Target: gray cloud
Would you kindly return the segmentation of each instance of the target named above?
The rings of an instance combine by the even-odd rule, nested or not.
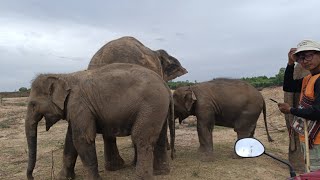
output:
[[[288,49],[303,39],[312,39],[320,41],[320,35],[317,30],[320,25],[318,9],[320,2],[313,0],[307,2],[295,0],[283,0],[255,1],[251,0],[237,1],[226,0],[222,2],[216,1],[171,1],[139,0],[135,1],[123,0],[116,1],[106,0],[81,1],[77,0],[61,1],[52,1],[32,0],[27,1],[5,0],[0,4],[0,91],[11,91],[23,86],[29,87],[32,79],[37,73],[56,72],[72,72],[86,68],[93,54],[104,44],[113,39],[128,35],[135,37],[152,49],[164,49],[177,58],[190,72],[176,80],[204,81],[217,77],[247,77],[263,75],[272,76],[279,72],[279,68],[286,66]]]

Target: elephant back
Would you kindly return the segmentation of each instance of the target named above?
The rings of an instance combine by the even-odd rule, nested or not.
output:
[[[109,42],[99,49],[92,58],[89,64],[88,69],[95,69],[109,64],[116,63],[127,63],[140,65],[147,68],[152,70],[161,76],[162,76],[162,70],[161,63],[155,52],[142,44],[142,43],[133,37],[123,37]]]
[[[250,102],[250,103],[257,104],[262,107],[263,102],[264,100],[262,94],[254,87],[248,83],[244,81],[236,79],[220,78],[206,82],[198,84],[200,90],[202,91],[201,94],[205,94],[205,97],[214,97],[215,101],[220,104],[224,104],[226,106],[240,106],[238,107],[244,106]]]

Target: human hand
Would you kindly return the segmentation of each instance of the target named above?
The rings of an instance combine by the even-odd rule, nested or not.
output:
[[[285,103],[278,103],[278,107],[281,112],[285,114],[290,114],[290,110],[291,108],[289,104]]]
[[[295,57],[294,52],[298,49],[296,48],[291,48],[288,54],[288,65],[293,65],[296,60],[296,55]]]

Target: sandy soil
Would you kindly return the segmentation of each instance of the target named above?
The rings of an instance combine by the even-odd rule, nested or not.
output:
[[[171,174],[164,176],[156,176],[156,179],[252,179],[266,180],[273,179],[286,179],[289,175],[288,167],[264,155],[260,157],[251,159],[235,159],[231,158],[236,138],[236,133],[231,129],[216,126],[213,133],[214,143],[214,150],[215,160],[212,162],[200,162],[197,150],[199,145],[195,124],[192,116],[183,125],[176,124],[176,159],[170,162],[171,166]],[[27,98],[4,98],[0,107],[0,179],[26,179],[25,175],[27,164],[27,146],[24,128],[24,122],[26,114],[26,110]],[[54,179],[61,167],[61,163],[64,140],[67,124],[65,121],[60,121],[56,124],[47,132],[45,129],[44,121],[41,121],[38,128],[38,146],[37,163],[34,173],[35,179]],[[260,116],[256,130],[255,137],[261,141],[266,147],[266,152],[273,154],[280,158],[287,159],[288,143],[288,134],[285,125],[284,116],[279,112],[275,103],[269,100],[270,97],[279,101],[283,101],[283,93],[281,87],[263,89],[261,92],[265,98],[267,106],[267,118],[270,134],[275,141],[271,143],[267,141],[267,138],[262,116]],[[96,143],[99,162],[99,170],[103,179],[131,179],[134,172],[134,168],[131,164],[133,157],[133,152],[130,137],[118,138],[118,144],[121,155],[126,162],[126,168],[113,172],[104,171],[103,144],[101,135],[97,135]],[[83,168],[79,158],[76,165],[76,179],[83,179]]]

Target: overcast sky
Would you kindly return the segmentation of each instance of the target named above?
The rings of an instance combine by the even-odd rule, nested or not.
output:
[[[124,36],[134,36],[145,45],[154,50],[165,49],[168,53],[177,58],[189,72],[175,80],[205,81],[218,77],[228,77],[235,78],[265,75],[269,77],[277,74],[280,68],[286,66],[287,60],[287,53],[290,47],[295,47],[300,40],[307,39],[320,40],[320,0],[270,0],[266,1],[258,0],[226,0],[222,1],[210,0],[205,1],[193,0],[112,0],[92,0],[88,1],[74,0],[56,0],[52,1],[44,0],[1,0],[0,13],[0,91],[12,91],[17,90],[21,87],[30,87],[30,82],[38,73],[66,73],[86,69],[91,58],[98,49],[109,41]]]

